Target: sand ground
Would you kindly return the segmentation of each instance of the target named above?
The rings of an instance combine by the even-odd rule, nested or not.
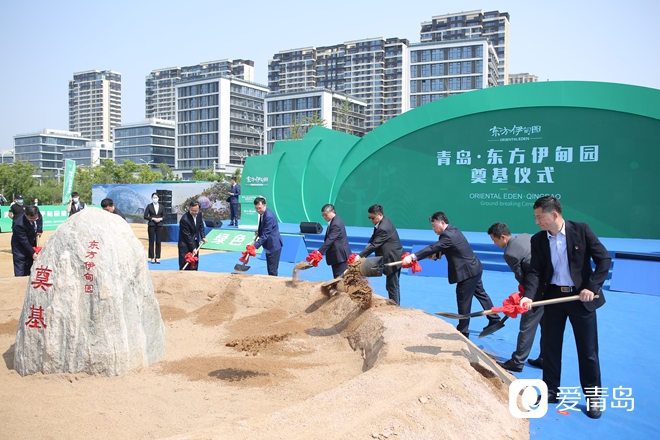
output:
[[[373,307],[363,311],[345,293],[328,298],[321,293],[320,284],[303,281],[293,285],[290,278],[198,272],[159,271],[150,273],[166,330],[166,359],[118,378],[67,373],[21,377],[13,368],[13,346],[28,278],[13,278],[9,234],[0,234],[0,350],[4,362],[0,362],[0,439],[257,439],[517,439],[530,438],[528,421],[511,417],[508,410],[508,376],[475,346],[458,334],[451,325],[417,310],[399,308],[375,297]],[[147,248],[146,225],[132,225],[135,234]],[[163,244],[162,259],[177,256],[176,245]],[[45,232],[42,243],[53,233]]]

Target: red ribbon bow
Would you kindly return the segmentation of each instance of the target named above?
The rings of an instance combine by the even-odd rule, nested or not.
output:
[[[35,253],[35,254],[39,254],[39,253],[42,249],[42,247],[33,247],[33,249]]]
[[[520,292],[513,292],[508,298],[503,301],[503,307],[492,308],[491,311],[495,313],[503,313],[508,316],[512,318],[516,318],[519,314],[523,314],[527,312],[526,308],[520,305]]]
[[[306,258],[306,259],[309,263],[315,267],[318,267],[318,263],[323,259],[323,255],[317,250],[315,250],[309,254]]]
[[[402,265],[403,268],[411,268],[412,274],[423,271],[421,266],[417,260],[413,260],[409,265]],[[410,255],[412,254],[410,252],[406,252],[406,253],[402,255],[401,260]]]
[[[198,257],[193,255],[191,252],[190,252],[185,255],[185,259],[186,263],[188,263],[193,270],[198,260]]]
[[[256,257],[256,249],[253,244],[248,244],[246,247],[246,251],[242,253],[242,257],[238,259],[240,260],[238,261],[244,262],[247,258],[248,255],[252,257]]]
[[[354,262],[358,256],[358,254],[354,253],[352,253],[349,257],[347,261],[348,264],[352,264]]]

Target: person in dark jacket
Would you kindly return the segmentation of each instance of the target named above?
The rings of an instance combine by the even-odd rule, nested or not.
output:
[[[179,223],[179,236],[178,240],[179,262],[180,271],[186,264],[186,255],[190,252],[193,256],[197,256],[200,241],[206,244],[205,231],[205,227],[201,211],[199,202],[195,200],[189,203],[188,212],[183,215]],[[188,264],[185,270],[198,270],[199,260],[194,264]]]
[[[359,254],[359,258],[363,258],[368,256],[372,253],[383,258],[381,263],[385,264],[400,261],[404,251],[397,231],[390,219],[384,216],[383,207],[377,203],[368,208],[368,218],[374,225],[373,233],[367,245]],[[393,266],[387,267],[382,271],[386,276],[386,288],[390,300],[400,306],[400,294],[399,281],[401,270],[401,266]]]
[[[587,223],[564,221],[560,201],[550,195],[538,199],[533,206],[536,223],[542,230],[531,237],[531,266],[524,284],[524,297],[521,302],[528,310],[532,308],[530,302],[579,295],[579,301],[574,301],[545,305],[542,325],[543,380],[548,388],[548,403],[557,403],[561,376],[562,352],[566,322],[569,318],[573,330],[577,351],[580,382],[587,401],[587,416],[594,419],[600,418],[606,401],[601,398],[602,392],[601,374],[599,360],[597,319],[596,310],[605,303],[602,286],[607,277],[611,263],[610,254],[591,229]],[[592,270],[592,260],[595,266]]]
[[[316,251],[321,255],[325,255],[327,264],[331,265],[334,278],[342,276],[348,266],[347,261],[351,253],[345,226],[341,218],[336,215],[335,209],[332,204],[327,204],[322,207],[321,213],[324,219],[328,222],[323,245]]]
[[[228,200],[230,204],[230,222],[229,226],[238,226],[238,220],[239,216],[238,213],[239,201],[239,197],[241,193],[241,187],[237,182],[235,177],[231,177],[231,183]]]
[[[36,259],[37,253],[33,248],[37,246],[37,236],[39,212],[36,206],[28,206],[24,214],[17,218],[14,224],[11,244],[15,276],[29,276],[34,259]]]
[[[471,308],[473,297],[477,298],[484,310],[490,310],[494,305],[483,287],[482,280],[483,266],[474,253],[469,243],[461,231],[449,223],[448,219],[444,212],[439,211],[431,215],[430,220],[434,232],[439,235],[439,241],[419,251],[404,258],[403,264],[407,266],[415,260],[421,260],[426,258],[437,259],[445,254],[448,264],[448,279],[450,284],[457,284],[456,290],[458,313],[462,315],[471,313]],[[461,319],[456,329],[469,339],[469,319]],[[500,322],[500,317],[496,314],[487,315],[489,322],[485,329]]]
[[[159,203],[159,198],[157,193],[152,193],[152,203],[146,206],[144,214],[144,219],[148,220],[148,234],[149,244],[148,257],[152,263],[160,264],[161,252],[161,238],[163,223],[163,219],[165,215],[165,209],[163,205]]]
[[[259,215],[259,221],[257,233],[257,239],[253,245],[256,250],[262,246],[266,255],[267,269],[269,276],[277,276],[281,251],[283,244],[279,231],[279,227],[276,215],[271,210],[267,208],[265,197],[257,197],[254,201],[255,209]]]

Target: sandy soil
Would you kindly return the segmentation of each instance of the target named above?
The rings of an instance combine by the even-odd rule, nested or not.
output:
[[[167,359],[121,377],[109,378],[78,374],[34,375],[21,378],[13,369],[13,345],[28,278],[13,278],[8,234],[0,234],[0,349],[4,362],[0,362],[0,439],[140,439],[163,438],[192,439],[471,439],[529,439],[528,421],[511,417],[508,410],[508,376],[475,346],[457,333],[451,325],[417,310],[398,308],[374,296],[372,306],[364,311],[344,292],[329,298],[321,293],[320,284],[301,281],[294,285],[290,278],[196,272],[159,271],[150,273],[167,331]],[[132,225],[137,237],[146,245],[146,225]],[[176,257],[176,245],[163,245],[162,258]]]

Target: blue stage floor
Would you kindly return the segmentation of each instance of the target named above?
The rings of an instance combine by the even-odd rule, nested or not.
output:
[[[655,376],[660,360],[658,352],[660,326],[657,314],[660,310],[660,296],[646,295],[609,291],[609,280],[604,287],[607,302],[598,312],[600,357],[603,385],[607,390],[607,407],[600,420],[591,420],[584,414],[585,400],[581,398],[575,410],[559,413],[556,405],[549,405],[548,412],[544,417],[530,420],[530,438],[542,440],[575,438],[628,439],[655,439],[660,429],[660,417],[653,406],[658,388]],[[405,275],[405,270],[401,278],[401,307],[422,309],[429,313],[440,311],[456,312],[455,285],[449,285],[446,278]],[[470,320],[471,341],[497,360],[507,360],[515,349],[519,320],[509,319],[505,327],[492,335],[478,340],[478,335],[487,323],[485,316]],[[496,270],[485,270],[483,277],[484,286],[497,307],[517,288],[517,281],[504,265]],[[580,391],[577,357],[573,335],[568,322],[564,345],[562,379],[562,387],[574,387]],[[602,239],[609,252],[659,252],[660,240]],[[215,252],[201,255],[200,270],[214,272],[232,272],[240,254]],[[493,245],[486,233],[465,233],[468,239],[479,252],[480,259],[501,259],[501,250]],[[432,231],[398,230],[405,248],[417,242],[432,242],[438,239]],[[324,281],[333,279],[331,269],[322,261],[318,268],[301,271],[298,276],[303,280]],[[350,227],[347,230],[353,251],[360,251],[370,236],[373,229]],[[267,274],[265,260],[254,258],[249,261],[249,274]],[[526,364],[522,372],[514,375],[520,379],[542,378],[542,371]],[[369,278],[375,294],[388,297],[384,286],[385,278]],[[613,389],[619,387],[632,391],[632,401],[613,400]],[[150,265],[150,270],[178,270],[177,259],[169,259],[158,265]],[[280,276],[291,277],[295,263],[281,262],[279,268]],[[308,235],[305,242],[310,250],[318,248],[318,235]],[[298,225],[282,224],[281,232],[299,233]],[[539,351],[538,334],[530,357],[537,358]],[[481,307],[475,299],[472,310],[479,311]],[[613,408],[612,404],[627,404],[628,408]],[[458,321],[446,319],[454,326]]]

